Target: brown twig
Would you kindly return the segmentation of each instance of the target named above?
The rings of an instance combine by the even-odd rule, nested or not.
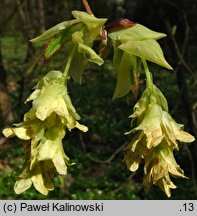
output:
[[[115,156],[125,148],[127,144],[126,143],[122,145],[117,149],[115,150],[113,154],[106,159],[104,160],[97,159],[93,157],[88,153],[87,152],[85,144],[83,138],[82,134],[80,132],[79,137],[82,148],[86,155],[88,159],[97,163],[105,164],[109,164],[115,157]]]
[[[87,13],[91,15],[94,15],[87,0],[82,0],[82,4],[84,5],[84,9],[85,8]]]
[[[178,66],[180,66],[182,65],[186,70],[187,71],[191,74],[195,81],[194,72],[191,66],[186,62],[184,58],[185,52],[187,45],[189,37],[189,32],[190,30],[188,22],[188,19],[184,11],[180,9],[177,5],[169,1],[167,1],[168,4],[172,4],[172,6],[176,8],[176,9],[182,13],[184,23],[185,27],[185,36],[183,44],[183,46],[182,51],[180,48],[176,40],[175,36],[172,32],[172,28],[168,20],[164,19],[164,23],[168,31],[168,33],[174,46],[175,52],[178,58]]]
[[[103,164],[107,163],[106,164],[111,162],[119,152],[120,152],[125,148],[127,144],[124,144],[118,148],[113,154],[106,159],[104,160],[100,160],[93,157],[88,153],[87,152],[87,157],[91,160],[97,163],[103,163],[101,164],[105,163]]]
[[[4,20],[3,21],[0,25],[1,27],[4,26],[2,27],[7,26],[8,22],[10,21],[17,11],[19,7],[19,6],[23,4],[26,0],[25,0],[21,1],[20,5],[18,5],[17,3],[16,5],[12,12],[10,13],[8,17]]]
[[[190,66],[188,64],[185,60],[182,53],[181,52],[178,45],[176,40],[174,36],[171,37],[173,38],[171,38],[174,45],[174,47],[176,51],[176,53],[179,58],[178,66],[179,65],[181,65],[182,64],[185,68],[192,76],[193,77],[194,77],[194,73]]]

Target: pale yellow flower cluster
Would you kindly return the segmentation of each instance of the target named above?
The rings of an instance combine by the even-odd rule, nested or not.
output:
[[[126,134],[134,132],[137,133],[129,145],[126,150],[125,161],[128,167],[132,171],[136,171],[138,168],[142,160],[144,160],[144,176],[143,183],[147,192],[152,184],[159,186],[166,194],[169,198],[171,195],[170,189],[176,188],[169,176],[177,177],[181,177],[185,178],[183,170],[179,166],[176,162],[173,153],[174,149],[178,150],[178,141],[182,142],[189,143],[194,141],[194,137],[188,133],[182,130],[182,125],[176,123],[173,119],[168,112],[168,107],[167,102],[165,98],[158,88],[154,87],[151,91],[147,88],[139,100],[134,107],[134,113],[130,116],[133,120],[132,119],[132,124],[138,125],[136,127]]]
[[[24,140],[24,150],[26,155],[26,159],[24,164],[22,173],[19,176],[14,188],[15,192],[19,194],[25,191],[33,185],[41,194],[47,195],[50,190],[53,190],[54,186],[53,187],[52,179],[56,171],[61,175],[66,175],[69,158],[65,155],[62,143],[62,140],[66,133],[66,129],[71,130],[77,128],[85,132],[89,129],[85,126],[78,123],[80,118],[72,104],[67,91],[67,87],[62,83],[62,73],[59,71],[51,71],[38,83],[35,90],[26,101],[27,102],[32,100],[32,107],[24,116],[24,122],[17,124],[15,124],[13,128],[7,128],[3,130],[4,136],[9,137],[16,136],[20,139]]]

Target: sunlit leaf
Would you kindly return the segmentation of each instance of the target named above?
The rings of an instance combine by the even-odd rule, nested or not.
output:
[[[134,41],[136,40],[139,41],[147,39],[153,39],[157,40],[166,36],[166,34],[153,31],[142,25],[138,24],[137,24],[132,27],[122,30],[114,32],[109,34],[109,37],[113,40],[117,40],[122,42],[123,43],[124,43],[131,40]]]
[[[73,16],[79,21],[83,22],[86,26],[89,32],[86,38],[87,40],[92,41],[96,39],[98,37],[100,30],[104,24],[107,20],[107,19],[100,18],[102,19],[96,18],[96,17],[85,12],[74,10],[76,11],[72,11]]]
[[[77,82],[81,84],[83,71],[85,70],[85,67],[87,63],[87,61],[100,65],[104,63],[103,59],[91,48],[91,46],[86,45],[84,39],[84,33],[81,31],[76,31],[72,36],[72,40],[73,42],[70,48],[68,49],[72,49],[73,46],[76,46],[78,52],[75,52],[71,65],[69,71],[69,75],[71,75],[73,79]]]
[[[55,35],[59,33],[60,31],[65,29],[77,23],[79,23],[79,20],[72,20],[68,21],[65,21],[60,23],[49,29],[39,36],[29,41],[33,42],[31,43],[43,44],[47,43],[47,41]]]
[[[116,88],[113,97],[113,99],[117,99],[115,98],[121,97],[127,94],[131,89],[132,88],[131,83],[131,55],[127,54],[128,53],[123,53],[118,69],[117,68],[118,74]]]
[[[51,58],[55,53],[59,51],[59,50],[62,46],[64,43],[66,39],[70,37],[70,31],[71,27],[70,27],[66,28],[67,29],[61,31],[56,35],[52,38],[51,38],[46,47],[44,51],[44,59],[47,60]]]
[[[95,51],[90,47],[84,44],[80,43],[79,43],[78,47],[78,51],[83,54],[86,59],[91,62],[95,63],[99,65],[102,65],[104,63],[103,59],[99,57]]]
[[[139,70],[137,69],[136,58],[136,57],[132,55],[125,52],[122,55],[120,63],[117,69],[118,74],[116,88],[114,93],[113,98],[114,99],[121,97],[125,95],[130,91],[132,90],[136,91],[133,89],[136,88],[139,76]]]
[[[84,36],[83,32],[78,31],[76,32],[72,35],[72,38],[73,42],[77,44],[77,48],[78,52],[79,52],[89,61],[97,64],[100,65],[104,63],[103,59],[97,55],[97,54],[91,47],[86,44],[85,45]]]
[[[104,61],[96,54],[94,50],[87,46],[83,44],[79,44],[78,48],[79,52],[75,52],[72,63],[71,63],[69,71],[69,75],[73,78],[74,81],[80,84],[81,84],[82,80],[82,75],[87,65],[88,61],[101,65]]]
[[[84,34],[83,31],[76,31],[76,32],[72,34],[72,41],[77,44],[80,43],[84,43],[84,39],[82,38],[84,38]]]
[[[168,69],[172,69],[172,68],[167,62],[164,57],[162,50],[158,42],[154,40],[150,39],[146,39],[148,40],[136,41],[129,41],[119,46],[119,48],[128,53],[131,54],[135,55],[141,58],[143,58],[159,65],[164,67]]]
[[[115,68],[117,69],[119,66],[122,58],[123,52],[124,51],[118,48],[121,43],[118,41],[113,41],[114,54],[113,55],[113,63]]]

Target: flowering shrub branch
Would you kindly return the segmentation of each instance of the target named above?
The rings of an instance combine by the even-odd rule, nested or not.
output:
[[[174,189],[176,187],[170,179],[171,176],[186,178],[183,171],[176,162],[173,152],[179,149],[178,141],[188,143],[194,141],[194,137],[188,133],[183,131],[183,126],[175,122],[168,112],[168,106],[167,101],[164,96],[160,91],[153,83],[153,79],[148,67],[147,60],[171,70],[172,68],[165,59],[161,48],[157,40],[166,36],[165,34],[153,31],[139,24],[126,19],[119,19],[105,25],[108,19],[100,19],[95,17],[92,12],[87,1],[83,1],[87,12],[77,11],[72,12],[74,19],[62,22],[44,32],[43,34],[31,40],[32,43],[43,44],[45,48],[43,53],[44,61],[48,60],[54,56],[65,43],[68,51],[67,59],[63,73],[59,71],[50,71],[40,80],[34,89],[33,93],[27,98],[26,103],[32,101],[32,106],[28,112],[24,114],[23,122],[13,125],[13,127],[4,129],[3,134],[7,137],[11,137],[16,136],[23,141],[23,147],[25,154],[25,159],[22,172],[18,177],[14,187],[15,192],[18,194],[22,193],[33,185],[39,192],[45,195],[54,188],[52,181],[54,174],[66,175],[69,164],[69,159],[64,151],[62,141],[68,131],[77,128],[85,133],[89,129],[79,123],[80,118],[71,102],[67,87],[67,83],[70,77],[76,82],[81,83],[82,77],[87,64],[89,62],[102,65],[111,48],[110,44],[112,44],[114,53],[113,58],[114,69],[117,71],[117,82],[113,97],[113,99],[125,96],[131,91],[136,95],[138,91],[140,74],[144,71],[146,76],[146,88],[133,109],[132,120],[132,130],[126,134],[134,134],[132,140],[125,150],[125,156],[124,160],[130,171],[137,171],[142,160],[144,160],[144,176],[143,183],[147,192],[151,185],[157,185],[165,192],[167,196],[171,195],[170,189]],[[97,50],[92,48],[95,42],[100,43]]]

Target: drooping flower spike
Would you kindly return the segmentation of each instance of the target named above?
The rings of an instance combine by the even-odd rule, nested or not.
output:
[[[36,189],[42,194],[47,195],[49,191],[53,189],[52,179],[56,171],[61,175],[67,175],[67,167],[69,163],[69,159],[64,152],[62,141],[65,136],[67,130],[71,131],[72,129],[77,128],[84,132],[88,130],[87,126],[81,125],[78,121],[80,118],[71,102],[71,100],[68,94],[67,87],[62,82],[63,74],[59,71],[51,71],[38,83],[33,92],[25,102],[32,101],[32,107],[24,116],[24,122],[17,124],[15,124],[13,128],[7,128],[3,130],[4,135],[7,137],[17,136],[20,140],[25,140],[24,146],[24,150],[26,154],[26,159],[24,164],[22,173],[19,176],[14,188],[16,193],[21,193],[28,189],[33,184]]]
[[[179,149],[178,141],[186,143],[194,142],[194,137],[182,129],[183,125],[176,123],[173,119],[168,112],[168,108],[166,99],[157,87],[153,85],[153,89],[146,88],[141,97],[134,107],[134,113],[130,116],[132,119],[132,124],[137,126],[130,131],[125,134],[135,133],[135,135],[128,147],[126,149],[126,154],[124,159],[128,167],[132,171],[136,171],[139,167],[139,166],[143,159],[145,163],[144,168],[144,178],[143,182],[145,187],[147,193],[152,184],[159,186],[166,194],[168,197],[171,196],[170,188],[171,189],[177,188],[170,179],[170,176],[177,177],[181,177],[186,178],[183,171],[177,164],[173,155],[173,151]]]

